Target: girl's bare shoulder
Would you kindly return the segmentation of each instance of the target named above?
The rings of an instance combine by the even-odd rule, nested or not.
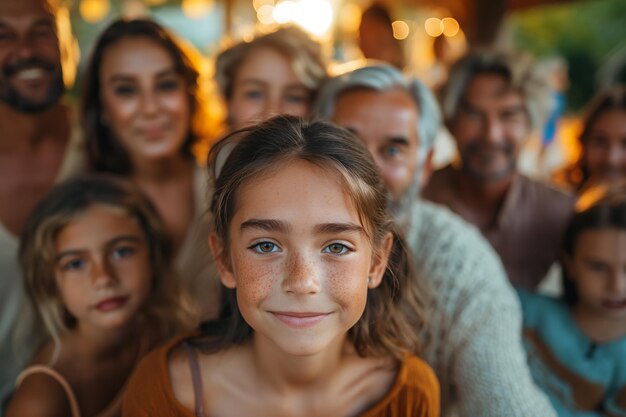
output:
[[[9,403],[5,413],[5,417],[66,417],[71,415],[71,411],[70,402],[66,392],[60,382],[52,376],[43,372],[33,372],[24,378],[19,386],[15,391]]]

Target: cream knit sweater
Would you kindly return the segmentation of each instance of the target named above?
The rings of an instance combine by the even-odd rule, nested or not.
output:
[[[556,417],[548,399],[534,384],[527,365],[521,339],[522,316],[520,304],[496,254],[480,232],[444,207],[420,200],[413,208],[413,217],[406,238],[416,261],[418,276],[427,279],[431,290],[429,322],[432,333],[429,345],[425,346],[424,357],[434,369],[441,383],[441,417]]]

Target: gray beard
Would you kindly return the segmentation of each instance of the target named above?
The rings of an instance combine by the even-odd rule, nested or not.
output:
[[[397,226],[407,235],[412,225],[412,214],[414,205],[418,203],[418,199],[420,194],[420,178],[416,177],[404,194],[398,198],[393,198],[389,192],[388,195],[388,209]]]

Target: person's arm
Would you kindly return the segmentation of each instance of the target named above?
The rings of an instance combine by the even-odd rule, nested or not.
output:
[[[4,417],[67,417],[72,416],[70,402],[63,387],[54,379],[50,376],[42,373],[36,373],[25,378],[18,388],[14,392],[5,410]]]
[[[455,326],[457,330],[466,333],[454,339],[458,340],[454,355],[455,361],[451,376],[458,395],[458,408],[460,416],[469,417],[479,416],[484,417],[553,417],[557,416],[547,397],[534,383],[527,364],[526,356],[522,343],[522,318],[520,305],[512,287],[507,282],[495,278],[489,282],[484,280],[485,286],[472,289],[474,294],[467,297],[467,303],[458,311],[457,318],[464,324]]]

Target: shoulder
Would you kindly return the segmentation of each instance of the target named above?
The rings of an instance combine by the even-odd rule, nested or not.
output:
[[[575,195],[554,185],[533,179],[524,175],[520,175],[519,179],[524,197],[530,197],[548,208],[567,212],[573,210],[575,199]]]
[[[402,382],[406,397],[418,409],[425,411],[424,415],[438,415],[439,403],[440,392],[439,383],[432,368],[422,360],[414,356],[408,355],[403,363],[400,378]]]
[[[475,286],[492,285],[501,283],[508,287],[508,281],[500,260],[492,247],[476,227],[467,222],[446,207],[423,200],[419,200],[413,207],[412,220],[415,231],[409,238],[409,244],[418,267],[423,266],[428,274],[435,280],[443,280],[442,284],[449,284],[453,282],[455,286],[471,287]]]
[[[169,403],[172,403],[173,395],[170,377],[169,364],[169,359],[170,353],[175,351],[178,345],[184,341],[190,335],[183,335],[172,339],[144,356],[133,372],[129,380],[124,394],[123,403],[123,409],[124,415],[133,415],[133,410],[139,410],[158,409]]]
[[[34,372],[24,377],[24,378],[14,393],[5,411],[5,417],[66,417],[71,415],[71,406],[70,401],[62,385],[54,377],[42,372]]]

